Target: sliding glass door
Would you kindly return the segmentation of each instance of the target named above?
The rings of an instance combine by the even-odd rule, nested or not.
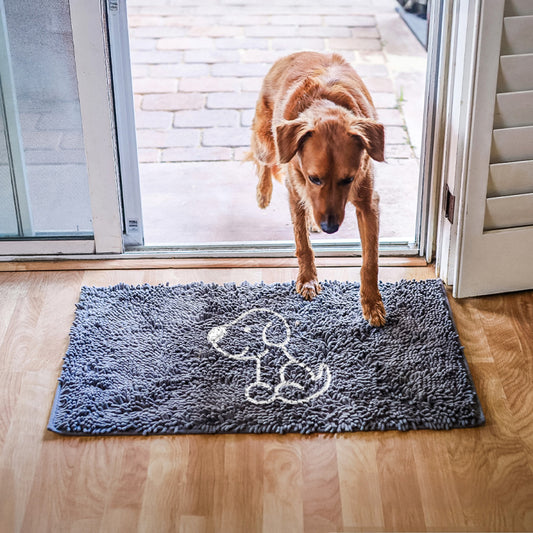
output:
[[[86,160],[85,155],[68,2],[34,2],[30,0],[1,0],[0,4],[1,46],[0,66],[1,78],[0,149],[1,179],[0,239],[92,239],[93,233]],[[88,249],[82,245],[79,250]]]
[[[175,256],[290,256],[293,252],[293,238],[280,236],[264,243],[253,231],[254,246],[224,237],[208,244],[209,238],[184,240],[183,236],[201,227],[209,217],[220,227],[229,225],[231,230],[257,227],[243,210],[244,206],[255,214],[253,170],[240,164],[236,148],[227,166],[245,173],[243,180],[225,190],[233,204],[221,197],[205,205],[192,201],[178,182],[188,177],[182,172],[177,174],[171,163],[153,165],[155,179],[143,181],[143,199],[155,218],[168,223],[177,219],[185,221],[173,235],[173,243],[148,247],[144,246],[137,144],[136,140],[126,0],[0,0],[0,257],[91,254],[101,256],[130,252],[129,256],[166,253]],[[177,112],[173,122],[166,119],[171,115],[154,109],[140,114],[139,123],[163,117],[172,133],[171,145],[192,132],[184,121],[187,113]],[[420,238],[422,224],[418,224],[416,243],[393,237],[380,249],[383,254],[419,254],[426,239]],[[325,255],[355,254],[351,237],[347,243],[316,240],[316,251]],[[208,182],[199,179],[198,162],[188,164],[195,179],[186,182],[207,197]],[[203,114],[220,118],[229,114],[216,109],[216,97],[202,95],[206,87],[200,86],[200,96],[212,107]],[[398,211],[394,194],[384,194],[392,201],[382,203],[382,221],[385,228],[388,212]],[[429,188],[424,179],[424,192],[419,205],[424,213],[437,188]],[[152,72],[166,72],[166,68],[137,64],[135,75],[151,76]],[[260,212],[291,236],[290,222],[280,224],[276,215]],[[139,51],[148,45],[141,30],[132,36]],[[239,131],[249,129],[250,113],[241,113]],[[382,83],[386,69],[374,65],[370,71],[379,74],[375,83]],[[221,183],[221,175],[209,167],[206,177]],[[168,213],[162,207],[179,194],[179,200]],[[390,182],[398,181],[395,166],[389,165]],[[395,109],[385,114],[392,123],[399,120]],[[241,201],[242,183],[253,190]],[[160,139],[159,131],[156,135],[142,135],[140,145],[142,154],[146,136]],[[168,192],[158,186],[167,176],[170,187]],[[213,206],[218,206],[225,217],[222,225]],[[222,64],[214,68],[217,79],[224,69]],[[223,122],[216,131],[234,130]],[[416,186],[417,172],[410,172],[409,178]],[[215,131],[205,128],[204,142]],[[132,19],[144,23],[143,11]],[[410,197],[414,206],[417,194],[414,186]],[[188,213],[200,221],[194,228]],[[144,98],[145,106],[157,98]],[[356,236],[354,222],[349,234]],[[185,158],[194,156],[185,149]],[[404,126],[391,126],[395,132]],[[170,31],[163,24],[162,33]],[[147,193],[155,202],[147,201]]]

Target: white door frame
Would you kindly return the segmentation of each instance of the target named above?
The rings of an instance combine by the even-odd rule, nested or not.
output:
[[[69,0],[70,8],[75,61],[82,120],[82,125],[88,172],[89,189],[94,238],[36,238],[5,240],[0,240],[0,259],[10,260],[18,256],[97,254],[121,254],[124,250],[123,241],[122,210],[119,187],[118,151],[116,144],[116,131],[109,60],[106,15],[106,4],[104,0]]]
[[[93,218],[95,253],[123,253],[121,209],[119,183],[118,150],[116,142],[114,107],[112,97],[110,66],[108,56],[106,17],[106,4],[100,0],[69,0],[70,6],[76,68],[85,148],[88,171],[90,200]]]
[[[429,20],[427,73],[425,94],[424,119],[422,137],[423,141],[420,165],[420,191],[417,226],[419,234],[420,255],[425,257],[427,262],[432,262],[435,256],[437,231],[439,223],[439,207],[442,176],[443,151],[445,132],[441,125],[445,122],[448,88],[448,69],[451,51],[451,23],[454,3],[447,0],[434,0],[430,3]]]
[[[72,258],[80,254],[89,254],[94,257],[125,256],[124,244],[142,244],[128,228],[128,220],[142,230],[136,147],[133,123],[133,106],[129,76],[129,47],[124,48],[127,37],[126,0],[69,0],[85,149],[89,176],[90,199],[93,217],[94,239],[67,239],[0,241],[0,260],[8,260],[20,255],[50,258],[55,255]],[[428,78],[426,92],[424,137],[426,146],[421,162],[424,179],[419,201],[421,209],[418,224],[420,254],[431,260],[435,247],[437,208],[441,185],[440,163],[443,132],[438,123],[446,103],[446,91],[443,87],[449,53],[447,37],[451,8],[448,0],[435,0],[431,5],[430,53],[428,57]],[[126,187],[135,194],[121,198],[120,170],[124,180],[133,179],[138,188]],[[127,256],[161,256],[160,251],[143,254],[138,251]],[[125,75],[112,81],[110,59],[115,73],[122,70]],[[179,252],[167,250],[167,255],[182,256]],[[186,255],[198,255],[198,251],[184,251]],[[110,43],[107,23],[112,27]],[[391,254],[399,253],[392,250],[382,250]],[[121,55],[112,51],[122,49]]]
[[[470,26],[466,36],[468,52],[468,58],[465,62],[464,82],[460,96],[462,107],[456,112],[463,114],[465,118],[461,128],[462,139],[458,142],[458,152],[450,154],[451,159],[456,158],[455,175],[447,175],[448,183],[452,183],[457,215],[457,224],[442,223],[444,227],[442,245],[443,257],[447,257],[447,263],[442,262],[442,271],[447,282],[453,286],[454,297],[461,297],[459,286],[459,277],[463,267],[464,237],[474,223],[480,236],[483,232],[484,208],[482,212],[469,210],[467,215],[467,190],[473,191],[481,198],[486,198],[488,171],[486,178],[482,180],[482,172],[474,168],[476,164],[490,159],[493,117],[495,98],[494,90],[488,89],[495,86],[498,72],[503,13],[505,0],[491,0],[490,8],[483,8],[483,0],[469,0],[469,12],[462,15],[469,18]],[[490,31],[491,37],[483,42],[483,47],[478,46],[485,33]],[[482,266],[478,263],[469,266],[474,274]],[[487,90],[476,90],[477,87],[487,87]]]
[[[438,169],[440,176],[439,200],[437,213],[438,221],[436,251],[436,272],[446,283],[454,286],[457,244],[457,232],[464,219],[459,214],[462,206],[464,182],[468,177],[465,173],[469,139],[468,131],[470,127],[474,84],[475,55],[477,50],[479,15],[481,0],[462,0],[453,4],[453,9],[450,19],[450,50],[446,70],[446,102],[441,125],[444,133],[441,151],[441,161]],[[447,190],[455,197],[455,214],[453,222],[446,218]]]

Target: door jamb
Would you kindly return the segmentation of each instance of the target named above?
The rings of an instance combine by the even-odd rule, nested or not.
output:
[[[447,69],[450,55],[450,38],[453,3],[445,0],[436,0],[430,3],[427,72],[425,94],[424,120],[422,137],[423,141],[423,147],[420,163],[420,195],[417,211],[418,215],[417,224],[419,235],[420,256],[425,256],[427,262],[431,263],[435,257],[437,242],[437,233],[439,222],[439,210],[442,182],[443,149],[445,132],[442,126],[445,122],[448,75]]]
[[[124,235],[123,235],[125,247],[144,245],[138,154],[137,148],[132,81],[128,24],[126,0],[107,0],[107,21],[112,75],[111,80],[113,91],[120,174]]]
[[[111,86],[111,73],[108,55],[106,12],[105,0],[69,0],[77,77],[82,121],[82,125],[88,172],[90,201],[92,211],[95,248],[95,253],[123,253],[123,243],[122,218],[119,185],[118,150],[116,143],[116,129]]]

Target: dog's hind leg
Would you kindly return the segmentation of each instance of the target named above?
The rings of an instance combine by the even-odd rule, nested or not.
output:
[[[256,161],[257,173],[259,179],[256,190],[256,197],[258,206],[262,209],[266,208],[270,203],[272,195],[273,185],[271,167]]]
[[[279,170],[276,165],[276,151],[272,131],[272,107],[267,98],[263,96],[257,102],[255,114],[252,126],[251,149],[252,158],[256,165],[259,180],[256,195],[258,206],[263,209],[269,205],[271,200],[273,185],[272,178],[277,176]]]
[[[258,206],[262,209],[266,208],[270,203],[273,189],[272,178],[272,169],[265,163],[260,160],[257,155],[257,150],[253,149],[257,146],[257,142],[255,138],[255,133],[252,136],[252,150],[247,155],[245,159],[254,163],[256,167],[256,173],[259,179],[256,189],[256,198]]]

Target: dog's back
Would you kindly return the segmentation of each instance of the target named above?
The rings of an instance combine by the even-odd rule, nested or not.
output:
[[[276,148],[275,133],[277,126],[285,120],[293,120],[318,100],[328,100],[350,111],[353,115],[376,120],[377,116],[371,97],[361,78],[346,60],[338,54],[323,54],[316,52],[298,52],[277,60],[265,77],[258,100],[252,128],[252,149],[248,158],[258,164],[258,174],[265,170],[260,165],[267,165],[275,178],[281,182]],[[262,208],[268,205],[268,201],[260,199],[260,193],[257,200]]]
[[[375,119],[376,114],[370,94],[360,77],[347,61],[341,56],[337,54],[327,55],[315,52],[299,52],[283,58],[276,62],[265,78],[260,96],[268,107],[272,109],[272,118],[273,126],[283,120],[291,120],[295,118],[317,99],[327,99],[348,109],[358,116]]]

